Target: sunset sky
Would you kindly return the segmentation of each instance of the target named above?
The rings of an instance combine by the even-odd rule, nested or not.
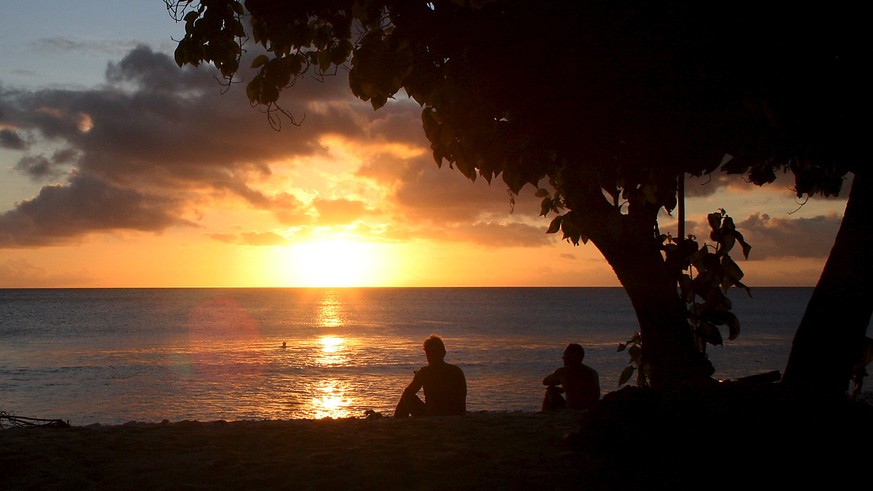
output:
[[[224,88],[209,67],[179,69],[171,59],[175,41],[185,30],[168,16],[162,0],[93,1],[33,0],[4,5],[0,26],[0,287],[511,286],[618,286],[615,275],[593,245],[575,247],[545,232],[550,219],[538,217],[539,205],[532,186],[524,189],[513,207],[502,183],[470,182],[458,172],[435,165],[422,132],[419,107],[402,94],[378,111],[352,96],[343,73],[322,82],[307,80],[285,93],[282,104],[304,123],[272,130],[263,111],[248,105],[243,83]],[[705,238],[705,214],[725,207],[753,248],[749,261],[736,257],[750,286],[812,286],[817,280],[844,211],[845,199],[813,199],[803,205],[793,197],[790,177],[760,189],[735,177],[716,175],[711,179],[688,182],[688,230]],[[676,233],[676,217],[663,216],[661,231]]]

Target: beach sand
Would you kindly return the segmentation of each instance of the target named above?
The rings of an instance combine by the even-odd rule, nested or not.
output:
[[[601,404],[597,413],[583,413],[476,412],[461,416],[396,420],[391,417],[308,420],[213,422],[136,423],[45,428],[9,428],[0,430],[0,490],[168,489],[419,490],[540,490],[771,489],[808,488],[811,482],[819,489],[850,489],[851,483],[868,482],[873,440],[873,408],[866,404],[825,412],[805,405],[759,404],[733,407],[717,400],[687,404],[672,399],[650,401],[634,396],[630,401],[619,397]]]
[[[398,420],[391,418],[221,422],[131,423],[114,426],[96,425],[66,428],[16,428],[0,430],[0,489],[315,489],[324,490],[369,489],[576,489],[578,484],[566,470],[580,468],[584,457],[562,445],[562,436],[578,428],[579,413],[541,414],[525,412],[482,412],[463,416]]]

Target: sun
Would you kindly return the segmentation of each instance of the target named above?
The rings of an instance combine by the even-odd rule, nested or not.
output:
[[[390,279],[390,255],[378,244],[345,239],[328,239],[291,245],[284,250],[284,268],[275,272],[282,276],[281,282],[289,286],[308,287],[355,287],[384,286]]]

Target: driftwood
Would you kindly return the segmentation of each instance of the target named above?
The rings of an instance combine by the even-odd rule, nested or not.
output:
[[[41,427],[54,428],[68,428],[71,426],[68,421],[64,421],[60,419],[47,419],[15,416],[0,410],[0,429],[15,428]]]

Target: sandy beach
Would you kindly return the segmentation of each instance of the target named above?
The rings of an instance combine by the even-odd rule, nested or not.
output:
[[[130,423],[116,426],[96,425],[66,428],[17,428],[0,430],[0,489],[483,489],[569,489],[577,487],[565,469],[580,467],[583,457],[560,443],[563,435],[578,428],[578,413],[542,414],[519,412],[487,412],[455,417],[397,420],[393,418],[218,422],[182,422],[159,424]]]
[[[75,489],[229,489],[358,490],[532,490],[765,489],[785,489],[815,481],[835,490],[869,477],[872,416],[870,405],[854,406],[838,411],[788,410],[777,405],[739,412],[722,404],[688,405],[634,400],[631,404],[616,398],[582,420],[582,413],[476,412],[461,416],[397,420],[389,417],[346,419],[136,423],[45,428],[7,428],[0,431],[0,490]]]

